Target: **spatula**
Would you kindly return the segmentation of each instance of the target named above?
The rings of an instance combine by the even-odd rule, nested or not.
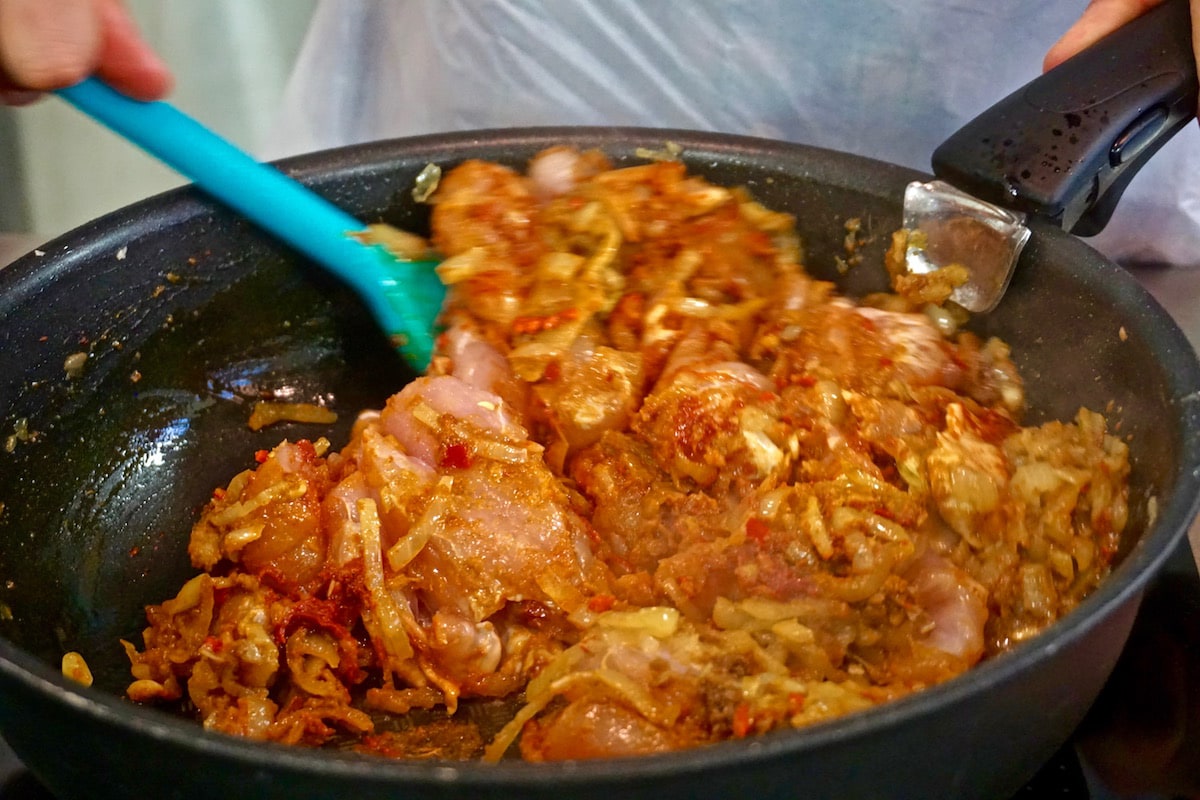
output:
[[[1106,225],[1132,176],[1162,145],[1196,115],[1198,92],[1196,65],[1192,51],[1190,14],[1187,0],[1168,0],[1000,101],[960,129],[935,150],[931,163],[938,181],[909,185],[904,204],[904,227],[922,234],[911,238],[907,261],[910,272],[925,272],[957,262],[968,268],[971,277],[950,298],[972,312],[989,312],[1000,302],[1029,234],[1024,215],[1041,218],[1081,237],[1097,234]]]
[[[62,98],[167,164],[223,203],[231,207],[344,280],[361,295],[382,328],[410,365],[421,372],[430,364],[437,318],[446,291],[433,270],[437,262],[400,260],[379,245],[361,243],[355,236],[368,226],[272,166],[262,164],[181,111],[164,102],[142,102],[126,97],[97,79],[91,78],[57,92]]]

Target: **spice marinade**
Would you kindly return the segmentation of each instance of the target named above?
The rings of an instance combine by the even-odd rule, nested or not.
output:
[[[902,276],[903,231],[890,256],[897,293],[852,302],[805,274],[792,216],[763,208],[743,190],[714,186],[670,159],[614,170],[601,153],[555,148],[536,156],[525,175],[497,164],[469,161],[446,174],[433,196],[432,236],[450,292],[438,351],[429,370],[374,411],[363,412],[343,450],[321,441],[283,442],[216,492],[191,533],[189,553],[199,572],[173,599],[151,607],[141,649],[129,643],[135,701],[184,701],[210,729],[285,743],[344,746],[396,757],[568,759],[653,753],[796,727],[870,707],[941,682],[1039,632],[1070,609],[1106,575],[1127,515],[1128,452],[1099,414],[1082,408],[1074,420],[1022,428],[1023,388],[1006,345],[956,328],[962,316],[944,301],[962,273]]]

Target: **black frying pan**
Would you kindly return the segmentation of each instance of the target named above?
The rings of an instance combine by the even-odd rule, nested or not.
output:
[[[257,232],[189,190],[180,189],[98,220],[0,272],[0,442],[24,419],[33,437],[0,454],[0,729],[24,762],[61,798],[204,798],[242,796],[289,798],[684,797],[1007,797],[1069,738],[1095,698],[1122,648],[1143,591],[1194,516],[1200,494],[1200,369],[1183,334],[1132,277],[1062,231],[1039,224],[1001,308],[974,323],[979,333],[1008,339],[1026,377],[1033,420],[1072,417],[1080,404],[1105,411],[1129,440],[1134,464],[1130,532],[1119,566],[1094,595],[1045,634],[949,683],[889,705],[805,730],[663,756],[576,765],[402,763],[254,743],[203,732],[196,723],[121,699],[129,676],[118,638],[136,638],[144,624],[142,605],[168,598],[192,572],[185,551],[190,524],[211,491],[281,438],[328,436],[339,447],[357,409],[379,404],[411,377],[355,298]],[[797,216],[811,272],[834,279],[848,218],[859,217],[871,237],[861,265],[840,281],[851,294],[882,288],[881,252],[898,224],[902,189],[917,173],[866,159],[771,141],[674,131],[545,129],[480,132],[395,141],[322,153],[287,162],[290,172],[360,217],[420,230],[427,220],[407,191],[423,165],[480,157],[521,166],[541,148],[558,143],[601,147],[618,163],[632,162],[634,148],[677,141],[693,170],[719,183],[747,186],[758,200]],[[245,426],[251,400],[273,395],[308,401],[323,396],[342,416],[333,429],[294,425],[252,433]],[[63,679],[57,666],[64,650],[82,651],[97,679],[85,690]],[[90,354],[81,376],[67,379],[63,361],[76,351]]]

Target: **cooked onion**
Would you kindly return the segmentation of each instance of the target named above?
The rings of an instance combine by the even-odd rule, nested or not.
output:
[[[258,402],[254,406],[248,421],[248,427],[255,431],[267,426],[283,422],[295,422],[313,424],[334,424],[338,418],[336,413],[324,407],[309,403]]]
[[[1109,432],[1104,416],[1082,409],[1074,420],[1022,427],[1025,392],[1008,346],[967,332],[961,312],[937,299],[954,283],[952,271],[855,304],[804,272],[793,217],[759,206],[746,190],[714,186],[672,160],[614,169],[602,154],[563,147],[534,158],[528,173],[472,159],[446,172],[430,200],[432,237],[449,291],[431,374],[414,379],[379,410],[360,414],[344,447],[299,441],[255,453],[257,464],[216,491],[192,531],[188,553],[201,574],[166,602],[148,607],[142,650],[127,642],[134,700],[188,702],[208,729],[312,747],[337,741],[389,755],[500,759],[516,744],[525,760],[593,758],[680,749],[820,722],[948,680],[1068,614],[1109,572],[1129,516],[1128,445]],[[259,404],[252,421],[333,421],[321,407]],[[374,228],[366,237],[415,256],[425,240]],[[368,736],[377,718],[429,708],[431,723],[413,715]],[[849,264],[860,256],[860,229],[852,220],[843,231]]]

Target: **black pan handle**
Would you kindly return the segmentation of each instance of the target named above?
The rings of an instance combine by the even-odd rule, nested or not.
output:
[[[1192,48],[1188,0],[1168,0],[1000,101],[947,139],[933,154],[933,171],[938,177],[979,198],[1050,220],[1071,233],[1088,236],[1103,230],[1131,177],[1164,143],[1196,115],[1198,92],[1196,63]]]

